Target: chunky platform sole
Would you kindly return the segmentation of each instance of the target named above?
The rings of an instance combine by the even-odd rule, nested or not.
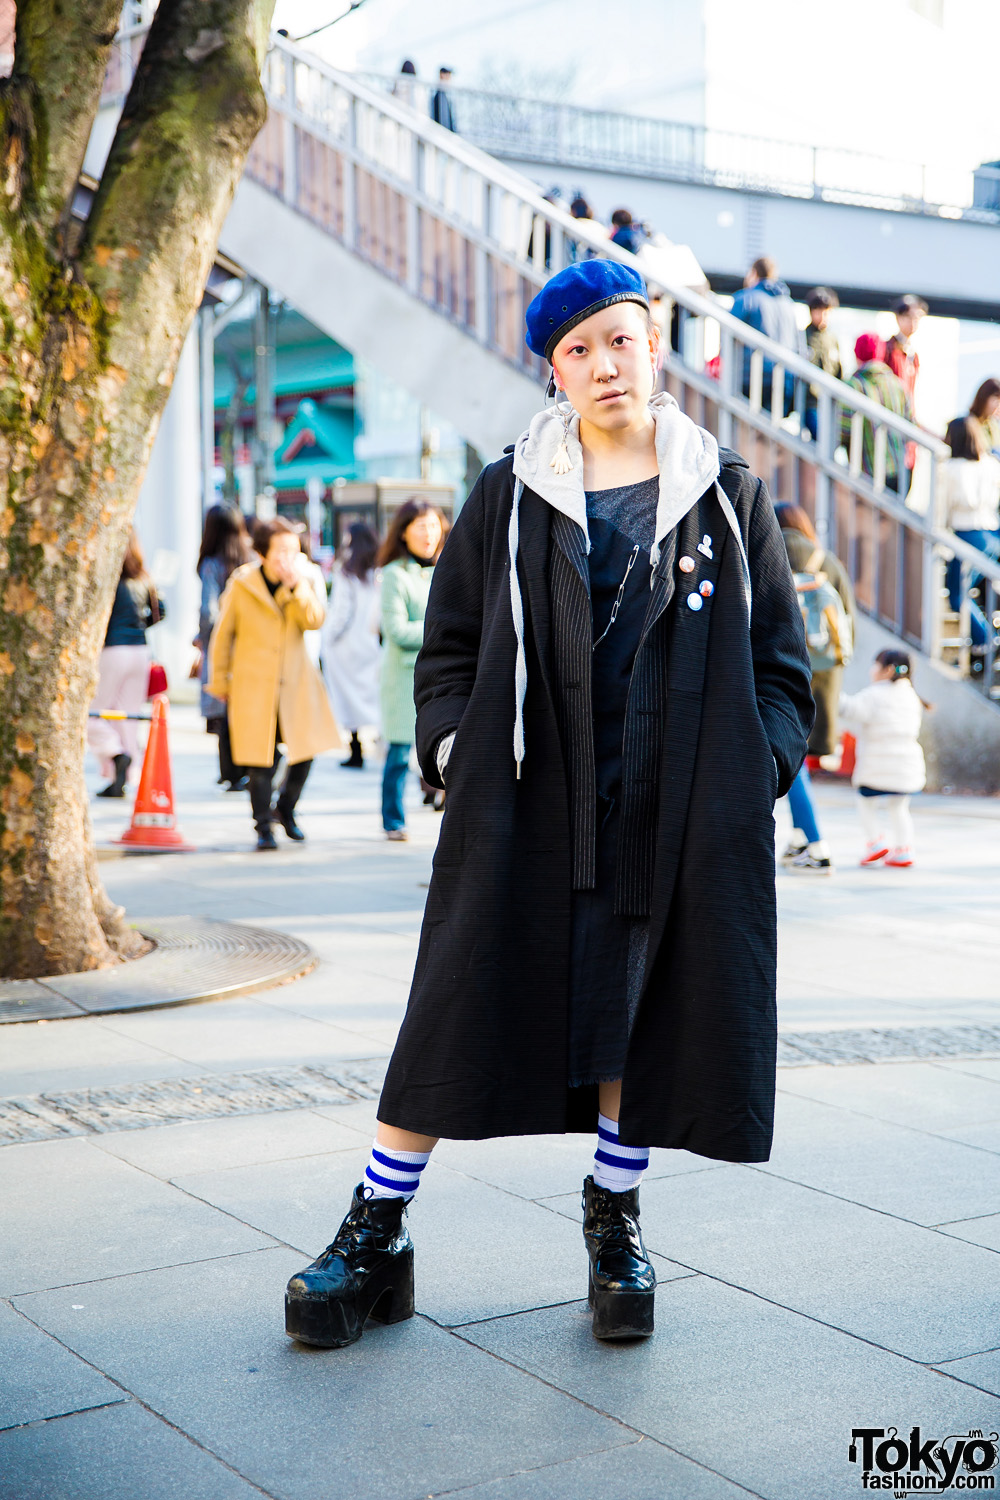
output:
[[[413,1251],[411,1247],[386,1266],[372,1273],[352,1298],[285,1295],[285,1329],[288,1336],[303,1344],[324,1348],[339,1348],[353,1343],[361,1338],[367,1319],[387,1325],[404,1321],[414,1316],[414,1284]]]
[[[654,1290],[642,1291],[612,1291],[595,1287],[591,1274],[588,1300],[593,1312],[592,1332],[596,1338],[609,1341],[649,1337],[654,1331]]]

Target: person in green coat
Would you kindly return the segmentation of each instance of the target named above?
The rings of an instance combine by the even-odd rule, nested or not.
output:
[[[382,569],[381,619],[384,650],[381,679],[382,734],[388,745],[382,785],[382,820],[387,839],[394,841],[407,840],[403,793],[415,731],[414,670],[418,652],[423,643],[424,619],[433,571],[444,537],[444,518],[428,501],[414,497],[406,501],[394,516],[376,561]]]

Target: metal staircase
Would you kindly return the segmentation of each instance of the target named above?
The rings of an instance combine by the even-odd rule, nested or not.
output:
[[[490,459],[521,430],[542,400],[547,369],[523,344],[524,309],[549,275],[582,256],[597,254],[636,263],[596,231],[541,198],[528,180],[376,87],[332,68],[283,38],[275,37],[264,71],[270,116],[256,141],[221,246],[331,335],[428,401]],[[669,331],[662,380],[686,412],[746,458],[777,500],[799,503],[813,517],[819,537],[845,561],[863,612],[949,671],[971,677],[987,698],[996,699],[996,629],[981,648],[972,648],[967,605],[956,620],[946,618],[942,571],[948,556],[957,555],[967,578],[979,577],[981,602],[988,621],[999,620],[1000,566],[956,538],[942,525],[936,480],[945,445],[737,321],[714,301],[679,285],[661,285],[661,310]],[[121,34],[109,75],[105,104],[121,107],[144,36],[138,28]],[[902,475],[903,494],[886,483],[886,460],[892,442],[909,445],[915,461]],[[807,387],[817,396],[818,436],[811,442],[801,420]]]

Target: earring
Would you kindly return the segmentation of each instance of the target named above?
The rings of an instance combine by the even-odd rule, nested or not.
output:
[[[563,475],[571,471],[573,466],[568,449],[567,441],[570,424],[574,415],[574,409],[570,403],[566,403],[565,411],[560,410],[560,406],[557,398],[555,406],[563,420],[563,432],[562,437],[554,455],[550,462],[550,466],[557,475]]]

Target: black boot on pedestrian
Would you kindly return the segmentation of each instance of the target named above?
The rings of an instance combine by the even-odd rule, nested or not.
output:
[[[272,830],[269,826],[259,826],[257,830],[257,851],[272,851],[277,850],[278,846]]]
[[[279,799],[271,811],[272,818],[280,822],[288,838],[293,841],[300,842],[305,840],[305,834],[295,820],[294,812],[283,808]]]
[[[403,1321],[414,1315],[413,1244],[403,1222],[406,1199],[363,1197],[364,1182],[355,1187],[351,1208],[332,1243],[314,1262],[289,1280],[285,1296],[286,1334],[302,1343],[325,1348],[340,1348],[360,1339],[367,1319],[387,1324]]]
[[[340,763],[342,768],[362,769],[364,765],[362,746],[357,732],[352,732],[351,737],[349,758]]]
[[[593,1311],[593,1332],[595,1337],[605,1340],[620,1340],[650,1336],[654,1328],[654,1299],[656,1276],[643,1245],[639,1223],[638,1187],[618,1194],[599,1186],[592,1176],[587,1176],[583,1187],[584,1237],[590,1258],[589,1303]]]
[[[131,757],[123,752],[113,756],[114,772],[114,779],[109,785],[99,791],[96,795],[103,798],[124,798],[127,773],[131,763]]]

